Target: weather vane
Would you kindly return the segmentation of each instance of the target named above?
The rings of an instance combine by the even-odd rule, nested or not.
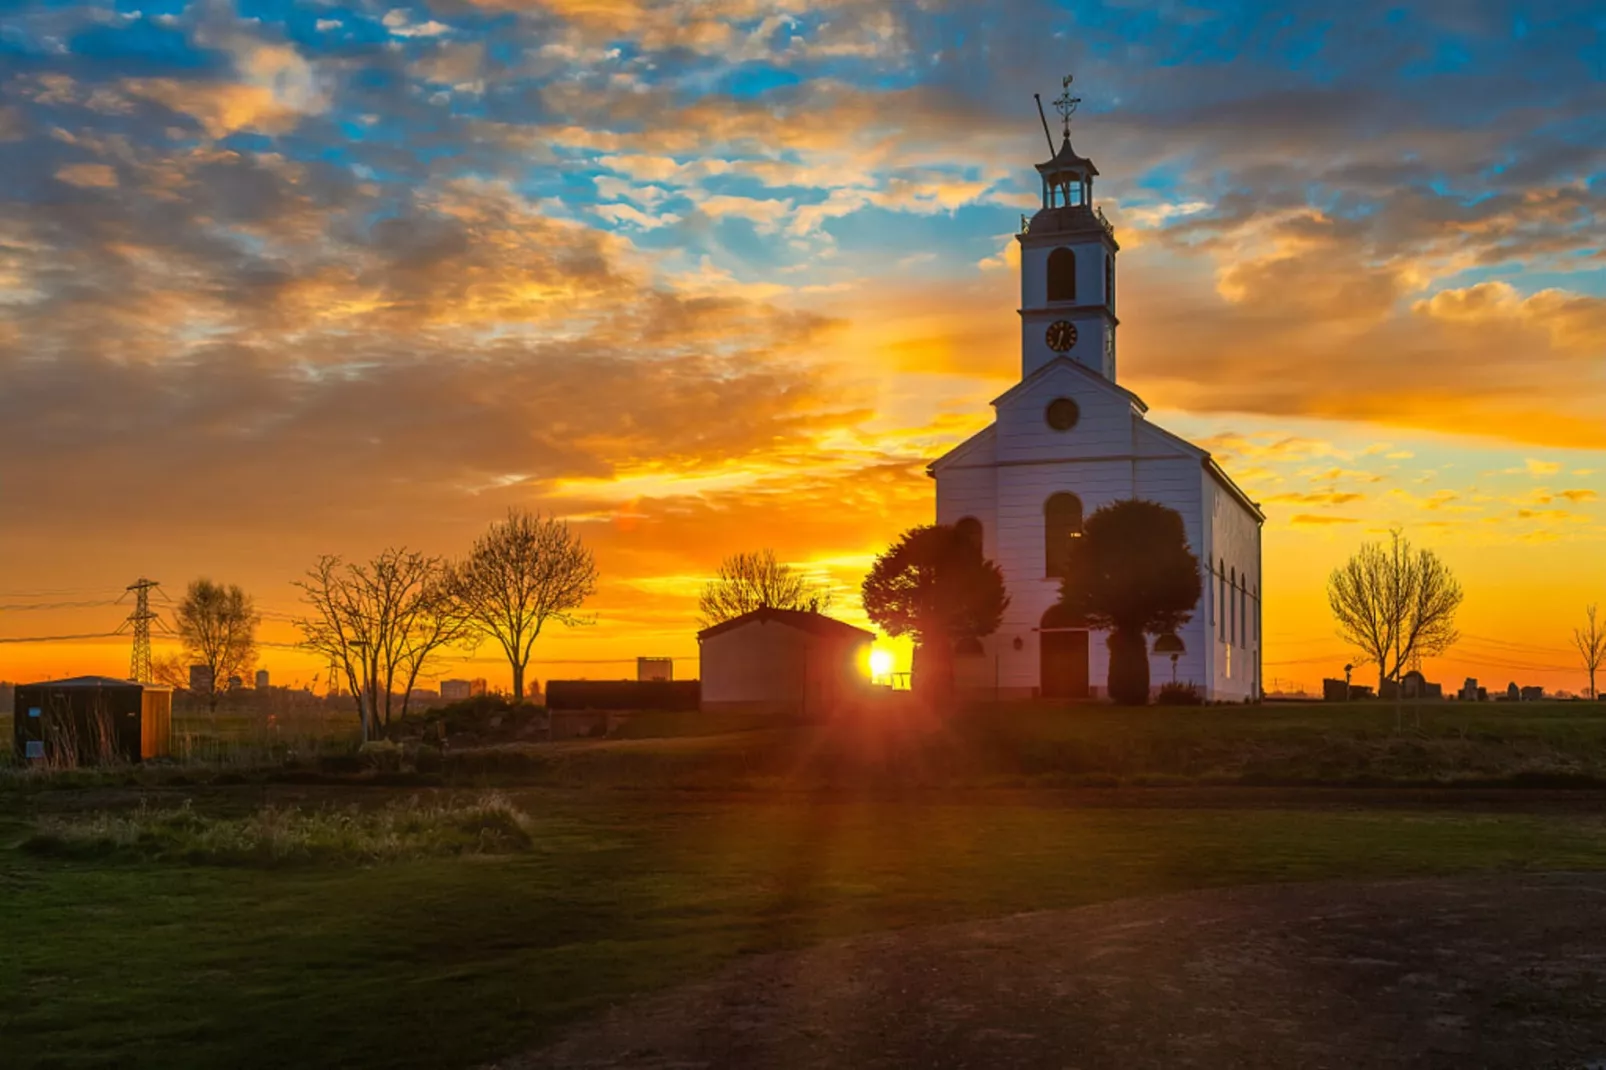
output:
[[[1081,102],[1081,98],[1071,95],[1072,75],[1067,74],[1062,81],[1062,95],[1052,102],[1062,119],[1064,137],[1068,139],[1070,119]]]

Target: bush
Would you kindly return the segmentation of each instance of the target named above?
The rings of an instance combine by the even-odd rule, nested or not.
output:
[[[1202,706],[1204,702],[1203,695],[1193,683],[1168,682],[1162,686],[1156,698],[1156,704],[1167,706]]]

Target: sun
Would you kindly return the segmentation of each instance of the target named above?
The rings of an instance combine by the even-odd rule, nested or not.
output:
[[[872,650],[869,660],[870,671],[873,677],[883,677],[891,674],[894,664],[894,658],[891,652],[884,650]]]

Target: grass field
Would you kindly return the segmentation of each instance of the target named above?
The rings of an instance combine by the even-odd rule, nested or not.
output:
[[[1229,884],[1490,871],[1606,868],[1606,817],[1600,793],[1350,790],[1224,787],[1066,788],[1065,783],[1230,784],[1265,768],[1380,770],[1381,784],[1421,769],[1601,769],[1606,709],[1574,704],[1524,707],[1432,707],[1405,733],[1395,733],[1392,709],[1315,707],[1154,710],[995,711],[944,726],[911,719],[861,727],[769,728],[677,718],[640,719],[624,739],[524,748],[514,777],[460,769],[465,779],[529,780],[485,803],[483,789],[387,787],[364,780],[303,784],[231,776],[177,787],[124,771],[42,791],[43,778],[0,778],[0,1044],[7,1067],[319,1065],[465,1067],[539,1043],[560,1028],[634,994],[702,975],[741,955],[804,946],[833,936]],[[461,815],[510,808],[518,833],[489,843]],[[413,826],[437,812],[456,823],[441,836]],[[263,848],[303,834],[316,850]],[[221,849],[186,850],[204,835]]]

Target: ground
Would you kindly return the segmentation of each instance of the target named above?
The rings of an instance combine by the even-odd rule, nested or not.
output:
[[[1519,1038],[1523,1017],[1545,1022],[1545,1035],[1570,1036],[1565,1000],[1590,1007],[1585,962],[1559,954],[1604,952],[1593,932],[1567,938],[1557,919],[1584,912],[1600,884],[1542,874],[1606,872],[1606,709],[1582,704],[1528,709],[1434,707],[1396,732],[1391,709],[1013,711],[960,724],[763,728],[640,721],[621,739],[449,756],[440,774],[324,775],[318,765],[253,767],[247,754],[221,764],[0,779],[0,1045],[7,1067],[481,1066],[585,1037],[620,1040],[597,1016],[628,1006],[646,1030],[694,984],[740,985],[741,970],[826,970],[824,989],[858,992],[874,1007],[874,979],[915,991],[921,963],[959,969],[944,946],[1044,946],[1044,962],[1078,963],[1099,925],[1160,914],[1153,897],[1205,893],[1164,908],[1266,920],[1261,942],[1242,945],[1237,982],[1204,989],[1256,997],[1219,1015],[1218,1041],[1255,1037],[1282,1017],[1325,1028],[1311,1008],[1265,1002],[1291,986],[1277,969],[1316,948],[1325,967],[1301,979],[1368,985],[1391,970],[1481,983]],[[359,815],[409,799],[482,798],[490,792],[526,815],[523,849],[300,859],[155,851],[136,842],[105,850],[41,851],[41,829],[190,806],[194,827],[288,812]],[[1225,968],[1231,923],[1128,930],[1128,1002],[1133,1022],[1161,1014],[1183,1027],[1190,959]],[[1337,915],[1311,900],[1313,882],[1454,879],[1495,879],[1482,906],[1467,899],[1447,930],[1490,951],[1445,963],[1427,946],[1450,892],[1390,901],[1365,891],[1378,914]],[[1001,951],[962,959],[977,981],[935,990],[944,1000],[969,993],[997,1043],[1067,1009],[1020,989],[999,1004],[982,998],[1026,967]],[[1361,937],[1391,916],[1403,934],[1393,958],[1366,951]],[[1055,955],[1033,916],[1089,938]],[[1516,952],[1531,943],[1566,969],[1543,976]],[[1420,1038],[1406,1030],[1381,1055],[1405,1057]],[[1475,990],[1453,988],[1482,1021],[1492,1013]],[[1400,979],[1401,1013],[1428,1012]],[[1112,1044],[1124,1043],[1120,1016],[1102,1009]],[[1546,978],[1578,977],[1558,1004]],[[844,1027],[867,1021],[824,1007]],[[672,1052],[690,1033],[654,1040]],[[1327,931],[1334,948],[1301,943]],[[1341,904],[1363,893],[1323,892]],[[875,1040],[849,1030],[842,1043]]]
[[[658,997],[630,1003],[578,1028],[554,1046],[498,1064],[497,1070],[655,1070],[761,1066],[785,1070],[890,1067],[1197,1068],[1368,1067],[1578,1067],[1606,1065],[1606,936],[1601,930],[1606,877],[1590,874],[1388,882],[1335,882],[1190,893],[837,941],[800,953],[763,956]]]

